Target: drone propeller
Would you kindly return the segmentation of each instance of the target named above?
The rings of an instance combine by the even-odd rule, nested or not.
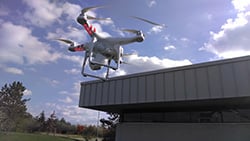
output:
[[[87,15],[87,19],[90,20],[112,20],[109,18],[98,18]]]
[[[82,9],[81,14],[83,14],[83,15],[87,12],[93,9],[101,8],[105,6],[92,6],[94,7],[89,7]],[[110,18],[97,18],[92,16],[86,15],[86,18],[89,20],[110,20]]]
[[[127,32],[135,34],[140,34],[142,32],[140,30],[130,29],[122,29],[121,31]]]
[[[104,7],[105,6],[92,6],[94,7],[89,7],[82,9],[81,13],[82,11],[82,14],[84,14],[90,10]]]
[[[132,18],[146,22],[155,26],[166,27],[164,24],[160,24],[153,22],[149,20],[138,17],[134,16],[131,16],[131,18]]]
[[[60,39],[56,39],[56,40],[61,41],[67,44],[74,45],[74,42],[70,40],[64,39],[58,38]]]

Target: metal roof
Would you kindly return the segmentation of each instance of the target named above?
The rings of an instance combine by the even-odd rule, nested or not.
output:
[[[111,78],[110,80],[104,81],[94,80],[96,81],[82,82],[81,87],[79,106],[82,107],[104,111],[120,113],[126,111],[141,111],[170,110],[174,111],[179,110],[192,110],[218,108],[224,109],[229,108],[246,108],[250,107],[250,56],[236,58],[204,63],[180,67],[159,70]]]

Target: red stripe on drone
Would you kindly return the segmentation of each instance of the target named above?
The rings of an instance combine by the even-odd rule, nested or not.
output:
[[[85,29],[89,35],[92,35],[93,34],[93,32],[96,32],[96,29],[94,27],[92,27],[92,25],[88,26],[88,24],[83,24],[83,25]],[[92,29],[93,28],[93,29]]]
[[[76,51],[84,51],[85,49],[83,43],[82,45],[79,45],[73,49]]]

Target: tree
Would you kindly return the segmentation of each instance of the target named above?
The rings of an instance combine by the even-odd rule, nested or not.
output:
[[[113,141],[115,140],[115,134],[116,126],[119,122],[120,117],[119,114],[113,113],[108,113],[109,115],[108,119],[104,119],[103,117],[100,121],[101,122],[103,127],[105,130],[105,131],[104,135],[103,135],[106,140]]]
[[[40,131],[44,132],[46,129],[46,119],[44,111],[43,111],[39,114],[40,115],[36,117],[37,122],[38,120],[39,126],[39,131],[42,132]]]
[[[27,110],[26,106],[26,102],[30,100],[31,99],[23,99],[24,92],[26,89],[22,84],[21,82],[16,82],[16,81],[11,84],[5,84],[2,88],[0,92],[0,110],[1,130],[9,131],[10,130],[17,130],[18,126],[22,120],[27,114],[26,110]]]
[[[27,113],[26,117],[22,119],[18,127],[19,127],[17,130],[17,131],[22,132],[28,132],[30,133],[38,131],[40,127],[39,123],[31,114]]]
[[[66,134],[71,132],[72,133],[76,132],[75,131],[75,127],[73,127],[69,122],[65,122],[67,121],[63,118],[59,119],[61,120],[56,120],[57,133]]]
[[[87,141],[96,136],[97,127],[95,126],[94,126],[88,125],[90,126],[86,126],[86,127],[82,129],[82,135],[85,140],[86,141]]]
[[[48,132],[50,132],[54,134],[55,136],[56,130],[56,123],[58,119],[56,118],[55,111],[53,111],[53,112],[50,116],[47,121],[47,126]]]
[[[79,125],[78,123],[76,130],[77,134],[82,134],[85,127],[83,125]]]

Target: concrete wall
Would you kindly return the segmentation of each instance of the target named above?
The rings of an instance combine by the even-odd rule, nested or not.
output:
[[[116,141],[250,141],[250,124],[242,123],[243,124],[227,123],[215,123],[211,124],[199,123],[120,123],[117,128]]]

